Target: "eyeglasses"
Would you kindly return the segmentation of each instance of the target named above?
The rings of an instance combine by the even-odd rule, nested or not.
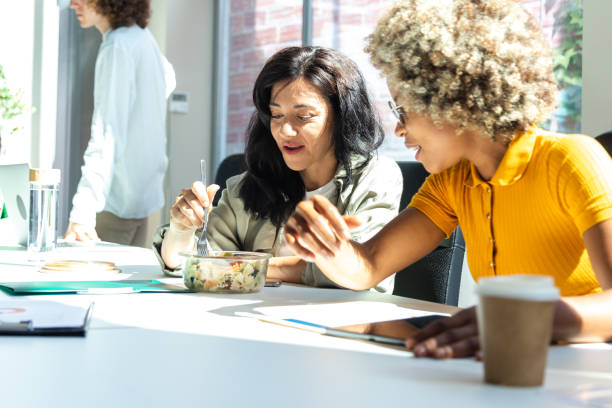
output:
[[[392,112],[398,121],[402,126],[405,126],[406,118],[407,116],[401,105],[400,106],[396,106],[394,102],[395,101],[390,100],[389,99],[388,104]]]

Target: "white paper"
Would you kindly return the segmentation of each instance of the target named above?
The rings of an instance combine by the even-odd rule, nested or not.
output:
[[[41,328],[78,328],[83,326],[89,305],[82,306],[69,305],[57,302],[50,301],[20,300],[10,300],[6,301],[0,301],[0,322],[9,323],[17,323],[30,320],[34,329]]]
[[[433,313],[424,311],[401,307],[391,303],[378,302],[372,301],[351,301],[349,302],[315,304],[288,306],[276,306],[255,308],[254,311],[270,316],[282,319],[295,319],[318,324],[330,327],[336,327],[356,324],[377,322],[381,321],[394,320],[430,315]]]

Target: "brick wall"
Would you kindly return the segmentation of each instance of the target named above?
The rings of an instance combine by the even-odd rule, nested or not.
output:
[[[285,0],[281,1],[267,0],[231,0],[231,39],[227,137],[227,154],[242,152],[244,148],[245,132],[250,117],[254,109],[252,102],[252,88],[257,75],[267,58],[283,47],[295,45],[301,45],[302,29],[302,0]]]

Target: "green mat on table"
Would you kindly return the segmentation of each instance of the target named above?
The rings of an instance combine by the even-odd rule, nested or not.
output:
[[[131,293],[187,293],[193,291],[177,285],[173,285],[154,280],[121,280],[119,281],[40,281],[18,282],[0,282],[0,290],[12,295],[39,295],[62,294],[108,294]]]

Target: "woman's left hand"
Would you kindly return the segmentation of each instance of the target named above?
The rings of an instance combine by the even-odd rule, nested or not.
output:
[[[431,357],[439,359],[462,357],[470,356],[476,354],[476,358],[481,359],[476,316],[476,308],[472,307],[463,310],[449,317],[437,320],[429,325],[425,327],[414,335],[406,339],[406,347],[413,352],[416,357]]]

